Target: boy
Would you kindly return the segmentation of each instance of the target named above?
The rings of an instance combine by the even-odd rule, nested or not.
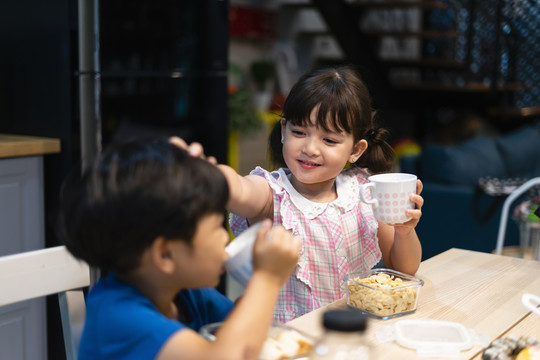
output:
[[[256,359],[266,338],[278,292],[287,280],[298,260],[299,242],[282,227],[275,227],[270,233],[271,221],[264,222],[258,233],[254,248],[254,273],[242,297],[234,307],[232,302],[214,289],[223,271],[228,233],[223,227],[225,205],[228,199],[227,182],[219,170],[213,165],[164,140],[146,141],[138,140],[115,146],[101,154],[81,178],[63,189],[60,215],[61,235],[70,253],[107,274],[99,280],[87,296],[87,314],[79,351],[79,360],[93,359]],[[203,324],[225,320],[216,337],[216,341],[209,342],[196,333]]]

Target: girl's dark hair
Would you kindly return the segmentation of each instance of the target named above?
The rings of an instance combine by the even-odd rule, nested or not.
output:
[[[106,271],[124,273],[137,268],[143,251],[158,237],[162,236],[167,239],[191,242],[198,222],[203,216],[214,213],[223,213],[228,197],[228,186],[225,178],[217,168],[204,160],[192,157],[186,152],[164,140],[137,140],[115,145],[98,156],[91,167],[78,179],[65,181],[61,195],[59,221],[60,237],[70,252],[76,257],[83,259],[90,265]]]
[[[353,135],[355,143],[362,139],[366,139],[368,143],[367,151],[352,165],[367,168],[373,173],[389,171],[395,160],[395,154],[393,149],[387,141],[389,133],[386,129],[375,127],[375,112],[372,107],[371,96],[365,84],[353,69],[346,66],[341,67],[318,69],[303,75],[291,89],[283,106],[282,117],[295,125],[305,126],[309,124],[311,112],[316,106],[320,106],[317,115],[317,125],[326,130],[333,128]],[[279,121],[275,126],[270,136],[269,147],[270,160],[278,167],[286,166],[283,157],[281,139],[281,129]]]

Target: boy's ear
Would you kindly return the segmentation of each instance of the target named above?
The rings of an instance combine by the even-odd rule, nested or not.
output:
[[[368,146],[368,142],[364,139],[360,139],[354,146],[349,158],[349,162],[352,163],[356,162],[360,157],[366,150]]]
[[[161,236],[156,238],[151,246],[150,251],[151,252],[150,256],[155,266],[165,273],[170,274],[174,272],[177,265],[177,261],[174,257],[178,254],[175,253],[174,245],[180,245],[184,243],[176,241],[170,241]]]

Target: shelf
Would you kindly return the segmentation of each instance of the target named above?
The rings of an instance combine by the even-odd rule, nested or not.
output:
[[[418,109],[449,108],[461,109],[465,108],[470,109],[484,113],[490,107],[499,107],[514,91],[525,88],[525,85],[521,83],[516,83],[500,85],[493,87],[491,85],[480,82],[471,82],[463,84],[428,82],[419,82],[421,83],[399,84],[394,85],[394,92],[392,96],[395,102],[401,106]]]
[[[287,10],[297,10],[314,8],[314,5],[310,2],[312,1],[306,0],[308,1],[296,1],[288,2],[282,1],[279,6],[280,9]]]
[[[460,33],[456,31],[441,31],[433,30],[411,31],[404,30],[402,31],[396,30],[390,31],[386,31],[382,30],[380,31],[364,31],[365,34],[371,36],[383,36],[406,37],[431,38],[458,38],[460,35]]]
[[[396,88],[400,90],[414,91],[445,92],[474,93],[488,93],[493,91],[493,90],[501,92],[506,91],[514,91],[527,89],[526,85],[522,83],[514,83],[498,84],[494,89],[490,84],[486,84],[481,82],[470,82],[462,85],[454,84],[444,84],[433,82],[424,82],[426,83],[397,85]]]
[[[532,107],[523,107],[525,108],[509,107],[506,108],[502,107],[492,107],[488,108],[487,112],[490,117],[499,118],[505,117],[512,118],[527,118],[536,117],[540,116],[540,106],[534,106]]]
[[[168,78],[172,79],[187,78],[210,77],[227,77],[227,72],[224,70],[211,70],[201,71],[193,69],[189,70],[174,69],[168,70],[144,70],[104,70],[100,73],[102,78]]]
[[[466,64],[460,61],[455,60],[451,59],[431,59],[382,59],[380,60],[390,66],[418,67],[429,68],[434,68],[457,69],[466,69]]]
[[[333,36],[332,33],[327,30],[316,30],[312,31],[306,30],[301,30],[303,31],[299,31],[297,34],[298,37],[307,37],[326,36]]]
[[[424,10],[443,9],[449,8],[448,4],[432,0],[420,1],[360,1],[353,1],[347,2],[347,5],[352,7],[365,9],[370,8],[376,9],[401,8],[419,8]],[[281,9],[293,10],[313,8],[314,6],[311,2],[307,1],[308,2],[299,2],[281,3],[280,6]]]
[[[440,9],[447,9],[448,5],[444,3],[430,0],[424,1],[360,1],[350,2],[349,5],[358,8],[380,8],[384,9],[391,8],[420,8],[425,10]]]

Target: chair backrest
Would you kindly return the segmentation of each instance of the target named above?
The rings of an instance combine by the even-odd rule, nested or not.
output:
[[[64,246],[49,248],[0,257],[0,306],[58,293],[67,360],[77,358],[78,342],[84,321],[85,309],[84,295],[81,289],[90,285],[90,270],[88,264],[73,257]]]
[[[504,245],[504,240],[506,233],[506,229],[509,210],[510,206],[513,202],[515,200],[527,191],[532,188],[536,186],[540,185],[540,177],[537,177],[530,179],[526,182],[513,191],[506,199],[503,204],[501,215],[495,253],[501,256]],[[540,262],[540,254],[534,254],[537,258]]]

